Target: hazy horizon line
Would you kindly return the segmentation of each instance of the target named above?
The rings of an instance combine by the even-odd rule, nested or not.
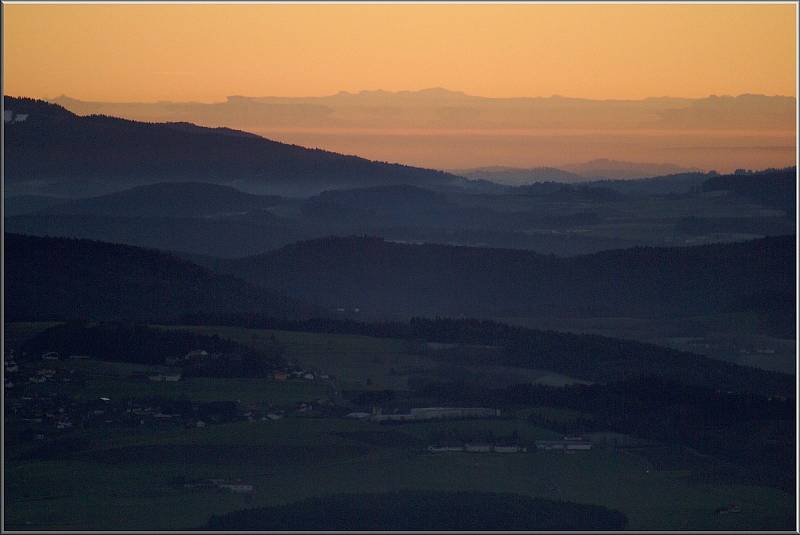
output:
[[[595,98],[557,94],[545,95],[507,96],[497,97],[472,94],[459,90],[451,89],[439,86],[416,89],[388,90],[380,89],[363,89],[356,91],[341,90],[335,93],[308,95],[259,95],[233,94],[218,97],[222,100],[109,100],[75,96],[62,93],[53,97],[28,97],[41,99],[52,102],[61,99],[69,99],[84,102],[97,102],[119,104],[139,103],[146,104],[186,103],[207,104],[216,104],[228,102],[232,99],[264,99],[268,98],[287,99],[322,99],[343,96],[353,96],[382,94],[389,95],[402,95],[439,92],[437,93],[490,100],[518,100],[553,99],[576,100],[598,102],[634,102],[671,99],[680,100],[701,100],[715,98],[737,98],[750,96],[772,98],[784,98],[797,99],[796,95],[755,93],[749,92],[734,94],[719,94],[713,93],[701,96],[654,95],[638,98]]]

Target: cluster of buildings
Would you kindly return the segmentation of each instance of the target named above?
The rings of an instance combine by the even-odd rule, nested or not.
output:
[[[293,379],[298,380],[300,379],[309,381],[324,380],[329,380],[330,376],[326,374],[320,374],[294,366],[285,368],[274,370],[272,374],[273,380],[281,382]]]
[[[6,422],[18,429],[23,440],[43,440],[55,437],[74,428],[149,426],[159,428],[171,427],[200,428],[213,424],[237,421],[262,422],[267,423],[282,419],[291,413],[300,416],[329,416],[335,409],[327,399],[310,400],[279,407],[250,403],[231,402],[194,403],[188,400],[177,401],[156,396],[143,396],[118,398],[100,397],[90,400],[76,400],[49,386],[39,387],[39,383],[58,382],[70,382],[74,385],[88,384],[94,379],[93,372],[55,362],[68,359],[55,352],[46,352],[40,355],[40,360],[17,363],[13,350],[9,349],[5,355],[4,363],[6,384],[5,414]],[[133,374],[126,379],[154,382],[177,383],[183,379],[181,372],[152,371]],[[282,370],[288,379],[317,380],[328,377],[297,368]],[[204,350],[188,355],[188,359],[209,356]],[[86,356],[75,355],[67,358],[74,360],[90,358]]]
[[[13,349],[9,349],[4,359],[4,376],[5,380],[4,385],[6,389],[12,389],[21,384],[26,383],[31,383],[40,384],[54,381],[67,383],[72,382],[73,369],[68,372],[66,370],[47,367],[43,368],[31,368],[27,367],[23,370],[17,362],[15,356]],[[41,355],[42,360],[49,361],[60,360],[59,354],[54,352],[48,352]]]
[[[205,479],[203,480],[187,482],[183,484],[183,488],[198,489],[217,489],[238,494],[251,494],[255,492],[254,485],[246,483],[241,480],[215,479]]]
[[[427,451],[431,453],[465,452],[470,453],[525,453],[529,449],[525,446],[521,445],[512,439],[492,442],[464,442],[460,443],[450,442],[433,444],[427,447]],[[559,440],[541,440],[535,441],[535,448],[540,451],[556,451],[569,454],[592,449],[592,443],[579,436],[566,436]]]
[[[4,110],[3,114],[4,120],[4,124],[24,122],[28,118],[28,114],[16,113],[12,110]]]
[[[6,389],[14,388],[14,384],[12,378],[17,376],[16,375],[19,371],[19,366],[16,361],[13,349],[9,351],[4,357],[4,376],[5,380],[4,384]]]
[[[95,408],[85,403],[57,396],[53,393],[45,395],[29,395],[7,398],[5,402],[5,413],[6,423],[12,425],[16,423],[22,431],[23,437],[35,440],[42,440],[51,434],[67,431],[82,424],[90,418],[98,416],[94,413]]]
[[[412,408],[406,413],[383,414],[381,408],[374,408],[372,414],[362,413],[350,413],[347,417],[356,418],[362,418],[377,422],[395,422],[418,421],[449,419],[482,418],[495,418],[501,415],[499,409],[476,407],[423,407],[421,408]]]
[[[527,452],[527,448],[518,444],[477,443],[467,443],[459,445],[431,445],[427,447],[427,451],[433,453],[463,452],[472,453],[522,453]]]
[[[559,440],[540,440],[535,442],[537,450],[548,451],[557,451],[567,453],[574,453],[578,451],[584,451],[592,449],[592,443],[579,436],[566,436]]]

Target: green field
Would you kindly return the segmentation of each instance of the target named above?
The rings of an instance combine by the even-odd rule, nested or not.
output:
[[[135,437],[122,437],[100,449],[81,453],[76,460],[26,462],[12,461],[6,467],[6,527],[10,529],[149,529],[179,529],[201,526],[210,515],[243,508],[286,503],[311,496],[345,492],[376,492],[400,489],[469,490],[508,492],[602,505],[621,510],[628,516],[631,529],[788,529],[792,523],[793,503],[791,496],[773,489],[739,486],[689,484],[687,473],[672,471],[657,472],[646,459],[619,451],[599,449],[572,455],[554,453],[500,454],[428,454],[405,445],[440,423],[387,427],[365,422],[292,418],[270,423],[239,423]],[[252,496],[170,487],[168,480],[180,474],[193,478],[237,477],[256,486]],[[499,434],[516,426],[524,436],[548,436],[548,431],[537,431],[513,422],[500,422],[505,427],[493,429]],[[713,509],[731,503],[740,504],[742,513],[718,516]],[[124,457],[139,458],[144,450],[154,457],[147,462],[126,461]],[[476,422],[458,422],[466,427]]]
[[[81,373],[68,383],[49,383],[24,385],[26,392],[45,393],[57,387],[58,392],[77,400],[88,400],[106,397],[111,399],[144,398],[162,398],[200,402],[221,401],[238,401],[244,403],[268,404],[281,406],[328,397],[328,388],[322,383],[303,380],[276,382],[268,378],[185,378],[175,382],[153,382],[146,379],[133,379],[128,376],[133,373],[170,371],[167,367],[89,360],[62,360],[58,361],[48,361],[42,366],[60,370],[74,370]]]
[[[406,341],[397,339],[350,335],[248,329],[235,327],[191,326],[170,327],[184,329],[207,335],[216,334],[255,348],[264,347],[273,336],[287,349],[286,358],[307,368],[335,376],[340,389],[408,390],[409,379],[447,380],[455,377],[486,386],[500,387],[522,382],[539,383],[560,386],[566,384],[587,382],[550,371],[495,365],[490,366],[458,365],[438,360],[432,357],[415,353]]]
[[[281,504],[324,494],[402,490],[473,490],[514,493],[605,506],[625,513],[631,529],[760,530],[793,528],[794,497],[774,488],[717,483],[701,485],[690,478],[698,458],[653,450],[646,455],[630,450],[602,446],[572,455],[535,450],[517,454],[427,453],[424,448],[441,435],[469,438],[517,436],[522,444],[561,436],[526,421],[530,411],[547,418],[566,421],[582,416],[574,411],[537,407],[518,414],[516,419],[441,421],[388,425],[338,418],[289,417],[275,421],[236,422],[197,428],[97,428],[67,433],[62,439],[82,439],[68,454],[52,461],[37,455],[36,444],[6,445],[5,494],[5,529],[103,530],[186,529],[203,526],[211,515],[247,508]],[[336,376],[341,383],[364,388],[369,377],[372,387],[389,387],[409,378],[396,370],[420,367],[428,374],[442,365],[428,356],[408,354],[404,341],[364,337],[198,326],[203,333],[216,333],[256,347],[273,335],[287,348],[288,359]],[[92,378],[84,385],[43,383],[29,388],[61,388],[74,397],[164,396],[195,401],[234,400],[280,404],[326,396],[324,383],[305,381],[276,382],[264,379],[190,379],[176,383],[137,382],[129,374],[151,366],[71,360],[46,362],[48,367],[64,367]],[[175,477],[239,479],[256,487],[253,495],[239,495],[218,490],[185,488],[169,484]],[[740,505],[741,513],[720,515],[714,510],[732,504]],[[6,332],[36,332],[32,326],[6,326]],[[625,440],[605,440],[610,444],[625,444]]]

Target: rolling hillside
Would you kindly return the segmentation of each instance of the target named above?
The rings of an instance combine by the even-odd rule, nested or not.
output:
[[[377,238],[331,238],[302,242],[254,257],[212,262],[214,268],[266,287],[331,308],[359,309],[365,315],[396,317],[416,315],[440,315],[454,317],[550,316],[622,316],[639,317],[688,316],[756,309],[776,314],[793,314],[795,249],[794,237],[774,237],[739,243],[667,248],[639,247],[568,258],[558,258],[520,250],[401,244]]]

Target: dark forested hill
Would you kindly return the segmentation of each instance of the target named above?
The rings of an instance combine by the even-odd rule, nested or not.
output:
[[[5,233],[5,276],[4,321],[84,319],[101,320],[172,320],[186,313],[216,310],[220,312],[260,312],[285,317],[301,317],[316,310],[267,290],[256,287],[230,276],[221,276],[186,261],[161,252],[122,245],[84,240],[34,237]]]
[[[181,181],[210,182],[224,184],[236,183],[240,188],[260,193],[311,194],[325,189],[402,183],[424,185],[464,182],[462,178],[442,172],[374,161],[272,141],[255,135],[223,128],[206,128],[184,123],[147,123],[102,116],[77,116],[57,105],[26,98],[4,97],[5,109],[28,117],[23,121],[10,123],[5,129],[5,178],[7,185],[15,186],[22,182],[53,182],[62,184],[74,196],[78,190],[104,192],[122,189],[126,185]]]
[[[568,258],[541,255],[529,251],[394,243],[377,238],[353,237],[323,239],[297,243],[265,254],[242,259],[212,262],[212,267],[275,290],[331,308],[360,309],[361,314],[379,316],[441,315],[454,317],[555,316],[559,315],[652,317],[701,315],[746,310],[755,302],[763,308],[794,316],[795,237],[768,238],[739,243],[667,248],[639,247]]]

